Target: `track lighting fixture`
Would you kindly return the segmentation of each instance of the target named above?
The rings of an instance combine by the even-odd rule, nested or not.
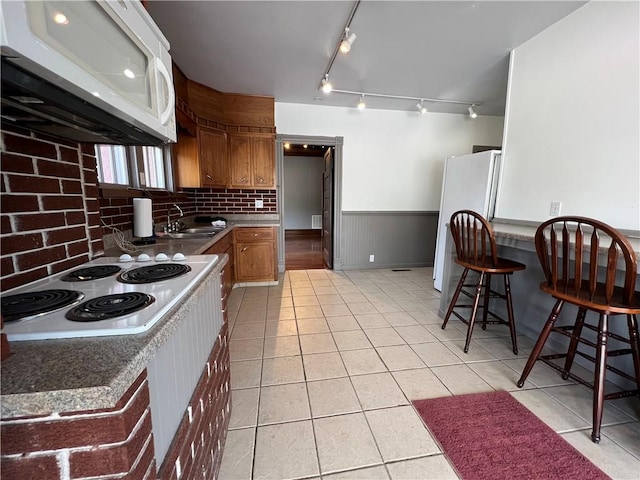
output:
[[[331,69],[339,51],[341,51],[345,54],[349,52],[353,43],[356,38],[356,34],[350,33],[350,26],[357,9],[361,2],[361,0],[356,0],[353,5],[345,25],[343,34],[335,47],[333,54],[330,59],[326,68],[324,77],[321,81],[321,88],[324,93],[330,93],[332,90],[332,86],[329,80],[329,76]]]
[[[465,100],[455,100],[421,97],[416,97],[378,93],[333,89],[332,92],[338,94],[356,95],[359,97],[358,108],[366,108],[365,96],[384,99],[389,99],[407,101],[417,101],[418,103],[414,104],[417,111],[421,114],[425,114],[428,112],[427,103],[439,104],[438,103],[459,105],[464,107],[471,105],[468,109],[469,113],[472,118],[478,118],[474,108],[481,104],[472,102]]]
[[[345,55],[349,53],[354,42],[356,38],[356,33],[349,33],[350,31],[349,27],[345,27],[344,37],[340,44],[340,51]]]
[[[329,75],[327,72],[321,82],[321,90],[325,93],[330,93],[332,90],[332,86],[330,82],[329,81]]]
[[[478,115],[473,109],[481,104],[468,100],[460,100],[407,96],[368,92],[343,90],[334,89],[329,80],[331,70],[339,52],[345,54],[349,53],[356,39],[356,34],[350,31],[351,23],[362,0],[355,0],[345,24],[343,33],[335,46],[333,53],[324,71],[325,72],[320,85],[321,90],[326,94],[333,92],[338,94],[359,95],[359,100],[357,104],[358,109],[362,109],[366,108],[365,95],[376,98],[401,100],[404,101],[418,102],[415,106],[418,112],[423,115],[428,111],[425,103],[444,104],[452,104],[459,105],[460,110],[464,112],[463,108],[468,106],[469,117],[476,119]]]

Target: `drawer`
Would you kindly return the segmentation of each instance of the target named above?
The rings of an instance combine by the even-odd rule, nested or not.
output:
[[[227,233],[222,237],[204,253],[207,254],[219,254],[226,253],[227,250],[232,247],[232,235]]]
[[[236,241],[247,242],[259,240],[275,240],[274,227],[242,227],[234,230],[235,239]]]

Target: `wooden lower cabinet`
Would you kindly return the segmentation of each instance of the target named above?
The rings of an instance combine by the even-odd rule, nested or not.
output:
[[[233,244],[233,234],[230,232],[220,239],[204,253],[208,255],[212,254],[216,254],[220,255],[225,253],[229,256],[229,260],[221,274],[222,278],[222,291],[223,311],[226,311],[226,302],[230,293],[233,288],[235,277],[234,247]]]
[[[277,281],[276,244],[275,227],[243,227],[234,230],[235,269],[235,280],[241,282],[268,281]]]

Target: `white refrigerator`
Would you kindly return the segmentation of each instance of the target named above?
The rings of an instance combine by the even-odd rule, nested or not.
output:
[[[433,277],[435,289],[442,291],[445,257],[445,248],[448,232],[447,226],[451,216],[455,211],[464,209],[476,211],[484,216],[487,220],[491,220],[494,215],[500,168],[501,151],[492,150],[482,152],[452,157],[448,157],[445,161],[436,245]]]

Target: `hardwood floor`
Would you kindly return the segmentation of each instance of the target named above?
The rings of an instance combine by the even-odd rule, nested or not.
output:
[[[325,265],[322,252],[322,243],[319,230],[312,230],[308,231],[285,231],[285,270],[291,270],[324,269]]]

